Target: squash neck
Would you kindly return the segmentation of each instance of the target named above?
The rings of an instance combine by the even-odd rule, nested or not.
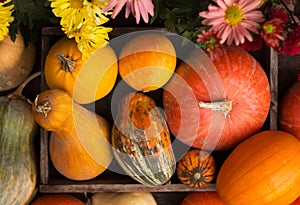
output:
[[[56,57],[61,61],[62,67],[61,65],[62,70],[66,71],[67,72],[73,72],[76,65],[76,61],[73,60],[69,57],[64,56],[62,53],[58,53],[57,55],[56,53]]]

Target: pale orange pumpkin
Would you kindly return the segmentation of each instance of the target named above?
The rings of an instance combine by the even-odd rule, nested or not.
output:
[[[84,104],[90,103],[98,100],[106,96],[113,88],[117,78],[118,70],[117,58],[114,50],[108,45],[105,46],[98,49],[86,59],[82,59],[82,55],[78,48],[75,40],[64,37],[56,42],[50,49],[46,56],[44,72],[47,85],[51,88],[57,88],[66,91],[77,103]]]
[[[225,204],[220,197],[216,191],[201,191],[199,192],[191,192],[186,195],[181,204],[182,205],[225,205]]]
[[[86,180],[94,178],[105,171],[111,162],[113,157],[110,142],[110,127],[107,121],[102,117],[88,110],[82,106],[73,102],[70,96],[64,91],[57,89],[49,89],[51,90],[46,90],[39,94],[32,106],[36,122],[47,131],[52,131],[49,144],[50,157],[53,164],[57,171],[67,178],[74,180]]]
[[[172,43],[168,38],[161,34],[157,33],[143,33],[136,36],[128,42],[125,45],[122,49],[119,58],[119,71],[120,75],[125,82],[130,86],[135,89],[139,91],[152,91],[162,87],[170,79],[174,72],[176,65],[176,52],[174,47]]]
[[[14,42],[8,34],[3,41],[0,41],[0,92],[9,90],[15,88],[23,82],[29,75],[33,69],[36,55],[36,49],[35,44],[31,42],[25,48],[24,40],[22,35],[19,31]]]
[[[107,204],[116,205],[157,205],[156,201],[153,195],[149,192],[121,192],[123,193],[118,192],[112,193],[114,192],[104,192],[102,193],[96,193],[92,195],[92,204],[90,205],[109,205]]]
[[[288,205],[295,201],[300,194],[300,141],[295,137],[288,133],[280,131],[262,131],[239,144],[227,158],[223,164],[218,175],[216,183],[216,187],[219,194],[226,204],[231,205],[251,204],[252,205]]]

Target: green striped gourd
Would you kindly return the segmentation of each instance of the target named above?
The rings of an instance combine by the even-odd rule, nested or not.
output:
[[[113,152],[117,161],[124,171],[135,180],[147,186],[154,186],[167,183],[175,172],[175,167],[176,163],[171,144],[170,134],[164,118],[162,114],[156,105],[154,100],[146,95],[138,92],[139,93],[130,93],[123,97],[120,103],[119,109],[112,130],[112,138]]]
[[[0,202],[4,205],[21,205],[28,204],[35,195],[36,191],[37,173],[34,139],[37,133],[38,128],[31,110],[31,106],[27,101],[24,96],[21,95],[23,88],[27,83],[31,79],[40,73],[37,74],[30,77],[25,81],[20,86],[15,92],[7,96],[1,96],[0,99]]]

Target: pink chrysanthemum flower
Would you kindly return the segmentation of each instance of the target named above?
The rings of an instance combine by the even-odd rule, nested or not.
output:
[[[284,39],[283,35],[285,26],[282,20],[278,18],[274,18],[274,19],[268,21],[263,24],[262,28],[263,28],[262,32],[262,36],[268,47],[274,48],[277,52],[281,52],[282,51],[282,47],[281,42],[285,40]]]
[[[297,25],[293,30],[293,31],[287,34],[284,44],[283,53],[287,54],[292,56],[297,55],[300,53],[300,25]]]
[[[211,59],[212,59],[216,58],[219,52],[221,51],[220,46],[220,38],[219,40],[216,36],[216,32],[214,30],[210,29],[208,31],[204,30],[201,31],[201,34],[198,34],[197,37],[197,42],[203,45],[200,47],[209,55]]]
[[[130,17],[129,16],[131,12],[132,13],[136,19],[136,23],[139,24],[141,16],[146,24],[149,20],[149,13],[151,17],[152,16],[154,15],[154,6],[152,2],[152,0],[111,0],[104,8],[105,12],[109,11],[113,9],[112,16],[110,16],[114,19],[120,12],[123,6],[126,4],[125,17],[126,18]]]
[[[245,42],[245,38],[251,41],[253,40],[252,36],[249,31],[256,33],[258,33],[259,23],[264,21],[264,17],[261,11],[257,10],[262,0],[252,1],[254,0],[214,0],[217,4],[217,6],[210,4],[208,8],[209,11],[200,12],[199,15],[204,18],[205,18],[202,22],[202,24],[207,25],[211,25],[213,30],[217,31],[217,37],[221,39],[220,43],[223,44],[226,40],[228,45],[231,45],[234,41],[236,45],[238,45]]]

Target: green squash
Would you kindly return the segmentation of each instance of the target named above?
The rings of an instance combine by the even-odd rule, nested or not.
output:
[[[121,100],[119,109],[112,130],[112,142],[114,155],[118,163],[128,175],[137,181],[147,186],[154,186],[168,183],[175,171],[176,162],[171,144],[171,140],[169,130],[162,114],[152,98],[142,93],[129,93]]]
[[[35,194],[37,189],[36,187],[37,179],[37,171],[34,139],[37,133],[38,127],[35,122],[30,103],[20,94],[24,86],[28,81],[24,82],[14,93],[7,96],[1,96],[0,99],[0,200],[1,204],[10,205],[19,205],[28,204]],[[31,76],[30,79],[34,77],[35,76]]]

